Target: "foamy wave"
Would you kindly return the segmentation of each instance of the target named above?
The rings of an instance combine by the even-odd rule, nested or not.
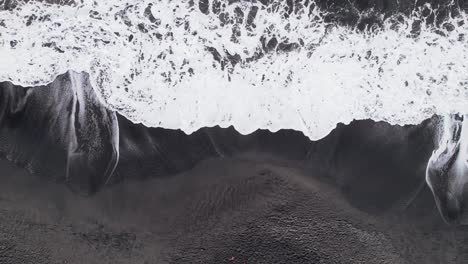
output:
[[[103,103],[135,122],[141,122],[148,126],[179,128],[190,134],[200,127],[218,125],[225,127],[233,124],[240,133],[249,133],[259,128],[275,131],[282,128],[301,130],[313,140],[323,137],[340,122],[347,123],[354,119],[368,118],[400,124],[415,124],[436,113],[468,112],[468,43],[465,36],[468,31],[467,17],[463,13],[437,26],[425,23],[424,18],[417,10],[409,17],[398,15],[385,20],[382,27],[359,31],[349,27],[333,25],[324,21],[322,12],[311,3],[289,11],[280,4],[265,5],[251,2],[226,3],[217,1],[136,1],[85,1],[81,4],[60,6],[34,2],[27,3],[8,11],[0,11],[0,80],[26,86],[33,86],[50,83],[56,76],[69,70],[89,72],[93,86]]]

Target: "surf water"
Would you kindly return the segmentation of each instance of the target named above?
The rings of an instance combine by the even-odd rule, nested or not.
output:
[[[8,10],[0,11],[0,81],[10,81],[21,86],[35,86],[50,83],[58,75],[70,70],[89,73],[92,85],[104,105],[137,123],[141,122],[148,126],[179,129],[189,133],[205,126],[233,126],[241,133],[249,133],[260,128],[274,131],[284,128],[299,130],[313,140],[320,139],[330,132],[339,122],[348,123],[354,119],[382,120],[394,124],[416,124],[434,114],[468,113],[468,42],[465,36],[468,31],[467,15],[462,12],[456,16],[448,16],[445,22],[434,24],[425,21],[427,10],[436,15],[438,11],[427,6],[417,9],[409,16],[398,14],[384,19],[381,14],[381,26],[358,30],[354,27],[334,24],[324,19],[325,12],[309,2],[288,11],[284,4],[275,2],[268,5],[253,1],[177,1],[95,1],[85,0],[79,3],[60,5],[31,1]]]

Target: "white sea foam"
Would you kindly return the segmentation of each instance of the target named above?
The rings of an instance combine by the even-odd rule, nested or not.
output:
[[[239,2],[220,8],[235,21],[240,9],[244,15],[236,23],[224,22],[209,6],[209,14],[204,14],[199,10],[197,1],[191,6],[190,1],[153,0],[151,7],[147,1],[95,1],[85,0],[82,4],[71,6],[50,5],[31,1],[11,11],[0,11],[0,80],[26,86],[32,86],[49,83],[58,75],[69,70],[89,72],[93,86],[103,103],[134,121],[150,126],[182,129],[189,134],[201,127],[217,125],[225,127],[233,124],[240,133],[249,133],[259,128],[275,131],[284,127],[302,131],[313,140],[324,136],[340,122],[347,123],[354,119],[369,118],[399,124],[415,124],[436,113],[443,114],[458,112],[468,113],[468,37],[468,19],[464,14],[448,20],[449,26],[435,27],[422,22],[420,33],[414,34],[412,27],[414,21],[423,18],[415,12],[411,17],[404,17],[397,23],[387,18],[382,28],[371,31],[359,32],[351,28],[324,23],[321,10],[305,8],[293,13],[285,20],[283,11],[267,10],[261,3]],[[268,41],[274,37],[280,42],[297,43],[299,47],[289,52],[271,51],[261,56],[256,56],[262,49],[261,37]],[[252,25],[248,21],[248,13],[255,7],[259,8]],[[236,54],[240,62],[235,65],[225,58]],[[223,61],[223,65],[215,59],[211,51],[216,49]]]

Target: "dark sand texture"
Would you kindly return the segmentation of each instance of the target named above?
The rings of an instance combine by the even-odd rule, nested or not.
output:
[[[5,161],[0,162],[0,263],[235,263],[464,263],[468,258],[467,228],[446,226],[440,219],[427,187],[407,210],[402,209],[408,195],[387,209],[372,213],[358,209],[336,184],[323,182],[323,178],[301,169],[301,164],[288,161],[273,161],[250,154],[233,158],[221,158],[206,160],[187,172],[164,178],[119,183],[90,197],[82,197],[71,192],[65,186],[45,181]],[[377,207],[386,200],[383,192],[374,196],[373,204]]]

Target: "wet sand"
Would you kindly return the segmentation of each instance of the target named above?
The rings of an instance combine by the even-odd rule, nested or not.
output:
[[[405,195],[389,209],[373,213],[359,209],[355,200],[351,203],[340,188],[292,162],[262,160],[250,157],[208,159],[187,172],[167,177],[140,181],[128,181],[109,187],[90,197],[75,195],[65,186],[46,181],[4,160],[0,160],[0,263],[228,263],[463,263],[468,257],[468,229],[463,227],[448,227],[440,219],[427,187],[406,210],[403,206],[410,196]],[[378,207],[380,198],[377,194],[373,205]]]

